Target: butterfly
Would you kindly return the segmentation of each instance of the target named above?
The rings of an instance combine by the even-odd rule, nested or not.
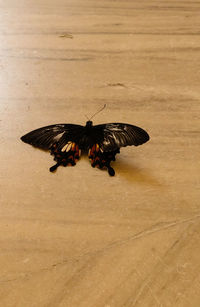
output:
[[[147,132],[141,128],[133,125],[122,123],[109,123],[97,125],[93,125],[92,121],[88,120],[85,126],[74,124],[57,124],[44,127],[34,130],[21,137],[21,140],[24,142],[45,150],[49,150],[54,157],[56,164],[49,168],[50,172],[54,172],[60,165],[65,166],[74,166],[81,156],[81,151],[87,151],[92,167],[97,167],[101,169],[107,169],[110,176],[115,176],[115,171],[110,165],[110,163],[115,160],[116,154],[120,152],[120,148],[133,145],[137,146],[147,142],[150,138]]]

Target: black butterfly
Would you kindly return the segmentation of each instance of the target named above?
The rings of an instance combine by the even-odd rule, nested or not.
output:
[[[51,172],[55,171],[59,165],[67,166],[70,165],[74,166],[80,157],[82,149],[88,151],[88,155],[91,162],[92,167],[98,166],[101,169],[106,168],[110,176],[116,175],[114,170],[110,165],[111,161],[115,161],[115,155],[120,152],[120,147],[124,147],[129,145],[133,145],[137,146],[149,141],[149,136],[147,132],[141,128],[129,124],[119,123],[110,123],[97,125],[93,126],[92,120],[88,120],[84,126],[73,124],[57,124],[44,127],[32,131],[21,137],[21,140],[26,143],[30,144],[41,149],[50,150],[51,154],[54,155],[54,159],[57,163],[49,169]]]

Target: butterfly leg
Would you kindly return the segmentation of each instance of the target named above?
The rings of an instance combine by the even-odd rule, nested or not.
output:
[[[114,176],[115,175],[115,171],[114,170],[110,165],[111,161],[115,161],[115,155],[120,152],[119,151],[118,149],[114,151],[110,152],[103,152],[100,148],[98,144],[94,144],[90,150],[89,151],[89,158],[91,161],[91,166],[93,167],[97,167],[101,169],[107,169],[110,176]]]
[[[54,159],[57,163],[53,166],[50,168],[50,172],[52,172],[56,170],[58,166],[62,165],[66,167],[67,166],[72,165],[70,166],[74,166],[79,159],[80,157],[80,152],[79,148],[77,144],[73,142],[68,142],[67,144],[60,149],[58,147],[58,143],[54,143],[52,147],[51,148],[51,154],[54,155]]]

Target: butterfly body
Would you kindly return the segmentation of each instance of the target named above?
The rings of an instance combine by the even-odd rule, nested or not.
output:
[[[54,155],[54,159],[57,163],[49,169],[51,172],[55,171],[57,167],[61,165],[66,166],[70,165],[74,166],[79,159],[80,158],[81,150],[88,151],[89,158],[93,167],[98,167],[101,169],[107,169],[109,174],[113,177],[115,173],[114,170],[110,165],[111,161],[115,161],[115,155],[119,152],[121,147],[129,146],[133,145],[137,146],[149,141],[149,136],[146,131],[139,127],[128,124],[118,123],[103,124],[94,126],[92,120],[87,121],[85,126],[70,124],[59,124],[43,127],[30,132],[20,138],[24,142],[45,150],[50,150],[51,154]]]

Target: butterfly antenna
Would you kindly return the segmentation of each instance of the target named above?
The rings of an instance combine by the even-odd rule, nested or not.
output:
[[[88,121],[89,121],[89,119],[87,115],[85,114],[84,114]]]
[[[92,118],[103,110],[105,109],[106,105],[105,103],[104,106],[94,114],[92,116],[89,120],[93,119]]]

